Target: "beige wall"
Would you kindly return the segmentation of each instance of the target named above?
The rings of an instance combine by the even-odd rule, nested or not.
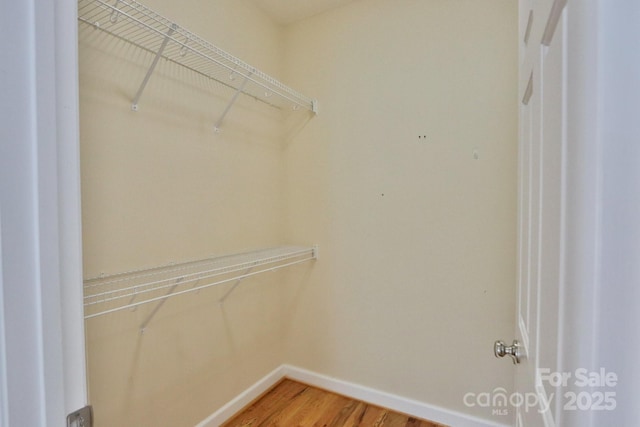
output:
[[[284,232],[284,166],[278,114],[243,98],[230,112],[218,136],[212,127],[230,96],[199,77],[161,61],[141,99],[138,112],[131,112],[130,104],[152,58],[129,45],[84,25],[80,26],[80,84],[83,233],[85,277],[118,272],[281,244]],[[193,426],[280,364],[284,360],[285,312],[281,274],[269,274],[246,280],[220,307],[217,300],[230,285],[166,301],[142,335],[139,329],[156,306],[152,305],[88,320],[87,331],[90,395],[99,427],[128,426]],[[246,61],[260,66],[264,71],[278,75],[282,64],[282,31],[248,2],[232,0],[198,1],[145,0],[145,4]]]
[[[232,109],[219,136],[211,129],[229,96],[200,78],[161,61],[141,100],[139,113],[130,112],[130,103],[152,57],[87,26],[80,26],[81,133],[84,267],[86,277],[288,242],[321,245],[318,263],[247,280],[221,308],[217,302],[225,287],[167,301],[142,335],[139,329],[154,305],[87,321],[90,392],[99,426],[193,426],[278,365],[287,363],[432,404],[489,418],[489,413],[463,407],[463,393],[488,391],[513,384],[512,366],[491,356],[492,340],[513,336],[515,259],[516,123],[516,5],[510,0],[363,0],[285,28],[277,27],[248,1],[146,0],[145,4],[250,63],[320,100],[320,115],[307,122],[302,114],[286,121],[284,135],[279,114],[245,99]]]
[[[513,337],[516,229],[517,71],[517,2],[506,0],[400,0],[366,0],[287,27],[285,57],[287,82],[321,99],[320,115],[308,124],[287,148],[287,235],[291,241],[318,240],[322,257],[309,281],[297,284],[298,298],[289,337],[288,361],[295,365],[424,402],[488,418],[491,409],[467,409],[462,402],[465,392],[490,392],[497,387],[512,388],[513,366],[492,356],[492,342],[500,337]]]

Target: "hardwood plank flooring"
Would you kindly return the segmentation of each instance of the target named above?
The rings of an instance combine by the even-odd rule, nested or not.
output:
[[[222,427],[378,427],[446,427],[440,424],[419,419],[403,414],[355,400],[291,380],[285,379],[233,418],[222,425]]]

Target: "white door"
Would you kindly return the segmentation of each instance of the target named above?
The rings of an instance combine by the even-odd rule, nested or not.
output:
[[[519,76],[520,97],[519,132],[519,183],[518,258],[516,338],[519,343],[522,356],[516,370],[516,388],[510,402],[514,409],[517,426],[555,426],[562,401],[560,397],[562,382],[557,380],[560,373],[559,355],[562,275],[564,211],[564,172],[565,151],[563,97],[565,81],[564,65],[565,49],[564,2],[520,0],[520,40],[521,46]]]
[[[638,248],[638,137],[639,133],[637,101],[640,61],[636,48],[638,40],[637,24],[640,13],[639,2],[605,2],[594,0],[520,0],[520,124],[518,288],[516,335],[524,355],[516,368],[515,423],[519,426],[581,426],[638,425],[637,391],[640,383],[633,345],[637,346],[637,286],[640,269],[631,260]]]

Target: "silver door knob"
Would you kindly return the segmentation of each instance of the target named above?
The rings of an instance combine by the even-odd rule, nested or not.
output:
[[[507,355],[511,357],[514,364],[519,364],[522,356],[522,352],[520,343],[516,339],[511,346],[506,346],[504,342],[499,340],[494,343],[494,353],[497,358],[501,358]]]

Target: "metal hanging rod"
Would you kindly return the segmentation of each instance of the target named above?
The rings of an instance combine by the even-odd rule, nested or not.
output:
[[[241,93],[277,108],[294,110],[303,109],[317,113],[317,101],[305,96],[261,71],[230,54],[134,0],[78,0],[78,18],[80,22],[90,25],[154,54],[154,59],[132,101],[132,110],[137,111],[138,103],[151,76],[160,58],[182,66],[236,91],[229,104],[216,122],[217,129],[240,93]]]
[[[318,247],[283,246],[224,256],[216,257],[105,276],[101,276],[84,280],[84,297],[85,319],[91,318],[135,307],[153,302],[160,302],[159,307],[168,298],[227,283],[235,283],[220,301],[222,303],[243,279],[282,268],[317,259]],[[157,311],[157,309],[143,322],[142,329],[146,326]]]

